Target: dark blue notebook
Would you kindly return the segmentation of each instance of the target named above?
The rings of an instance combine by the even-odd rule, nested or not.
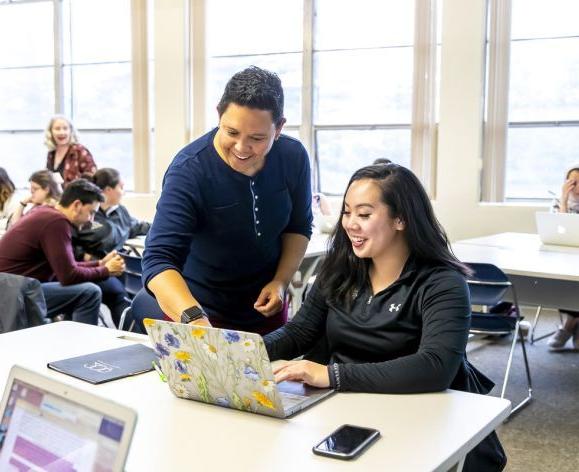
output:
[[[157,356],[152,349],[141,344],[135,344],[129,346],[93,353],[77,357],[51,362],[47,364],[49,368],[94,384],[98,384],[146,372],[153,370],[152,361],[156,360]]]

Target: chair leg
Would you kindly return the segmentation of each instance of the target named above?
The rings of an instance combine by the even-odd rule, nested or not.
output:
[[[513,341],[511,345],[511,350],[509,354],[509,358],[501,395],[501,398],[504,398],[514,352],[518,335],[521,346],[527,381],[528,394],[524,399],[513,407],[509,416],[505,421],[507,421],[515,414],[532,401],[532,383],[526,348],[526,342],[522,332],[520,330],[519,325],[520,321],[517,321],[513,335]]]
[[[531,346],[535,342],[541,340],[550,336],[556,332],[554,331],[549,332],[537,337],[535,335],[535,331],[538,324],[538,321],[542,308],[541,306],[538,306],[531,329],[529,339]],[[559,315],[562,324],[563,324],[563,320],[560,310]]]
[[[127,314],[131,307],[130,306],[126,308],[125,308],[122,313],[120,318],[118,328],[119,330],[123,330],[124,323],[126,318]],[[130,329],[129,330],[130,332]]]

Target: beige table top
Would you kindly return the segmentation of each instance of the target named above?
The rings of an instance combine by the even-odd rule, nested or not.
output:
[[[340,393],[289,419],[281,420],[176,398],[154,372],[95,386],[45,368],[46,362],[139,342],[147,342],[147,338],[139,335],[70,322],[59,322],[35,328],[0,335],[0,382],[4,382],[12,365],[16,363],[102,396],[124,403],[137,410],[139,416],[127,466],[128,471],[229,470],[238,471],[259,470],[294,471],[329,470],[368,470],[410,471],[447,470],[460,461],[468,451],[497,426],[510,412],[510,402],[501,399],[453,391],[415,395],[388,395]],[[349,463],[316,456],[311,451],[311,447],[336,428],[345,423],[378,428],[383,437],[354,462]]]

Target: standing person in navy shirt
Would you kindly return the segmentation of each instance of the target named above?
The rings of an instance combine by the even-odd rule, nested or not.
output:
[[[216,326],[266,333],[284,324],[287,317],[284,294],[304,255],[311,233],[312,222],[310,168],[307,152],[299,141],[281,134],[285,119],[283,115],[284,98],[281,82],[275,74],[253,66],[234,75],[229,81],[218,105],[219,127],[194,141],[179,152],[166,172],[155,218],[147,239],[143,262],[143,281],[149,292],[154,295],[160,307],[159,318],[163,314],[175,321],[209,324]],[[133,314],[139,319],[153,314],[148,312]]]

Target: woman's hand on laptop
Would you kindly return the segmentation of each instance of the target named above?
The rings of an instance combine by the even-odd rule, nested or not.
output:
[[[309,361],[305,360],[301,360],[297,361],[288,361],[276,366],[273,370],[274,378],[275,382],[277,383],[288,380],[295,381],[300,381],[309,385],[320,388],[326,388],[330,386],[330,381],[327,366]]]

